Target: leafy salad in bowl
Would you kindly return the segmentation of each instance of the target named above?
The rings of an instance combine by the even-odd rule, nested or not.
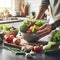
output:
[[[36,41],[37,39],[35,35],[35,34],[38,30],[42,30],[39,28],[45,23],[43,21],[39,20],[24,20],[22,23],[22,24],[19,29],[20,29],[21,35],[24,39],[30,42],[31,41]]]

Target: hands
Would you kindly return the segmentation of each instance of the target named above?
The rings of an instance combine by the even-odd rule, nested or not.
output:
[[[52,25],[48,24],[44,24],[40,29],[42,29],[38,31],[37,30],[36,35],[38,39],[44,37],[44,36],[49,34],[52,30]]]

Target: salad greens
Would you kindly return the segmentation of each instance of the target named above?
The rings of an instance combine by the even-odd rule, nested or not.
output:
[[[20,26],[20,31],[22,32],[26,32],[26,31],[28,28],[29,27],[25,24],[24,24]]]
[[[5,30],[7,31],[12,27],[7,24],[0,24],[0,31]]]
[[[60,42],[60,29],[58,30],[56,30],[53,34],[52,39],[51,37],[51,41],[58,42]]]
[[[43,21],[39,20],[25,20],[22,22],[22,26],[21,24],[19,28],[18,28],[21,32],[26,33],[36,33],[36,31],[38,31],[40,26],[41,26],[45,23]]]
[[[32,22],[34,24],[39,25],[37,26],[41,26],[45,23],[43,21],[39,20],[25,20],[24,19],[23,24],[29,24],[27,23]]]

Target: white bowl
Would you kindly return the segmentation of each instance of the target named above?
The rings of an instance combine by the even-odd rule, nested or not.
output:
[[[21,31],[21,34],[22,38],[29,42],[34,42],[38,41],[38,40],[35,34],[31,34],[23,33]]]

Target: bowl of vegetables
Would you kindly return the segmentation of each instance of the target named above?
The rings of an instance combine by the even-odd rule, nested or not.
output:
[[[29,42],[33,42],[37,41],[37,38],[35,33],[39,30],[40,30],[40,27],[45,23],[43,21],[39,20],[24,20],[22,23],[22,25],[20,25],[20,29],[21,35],[25,40]]]

